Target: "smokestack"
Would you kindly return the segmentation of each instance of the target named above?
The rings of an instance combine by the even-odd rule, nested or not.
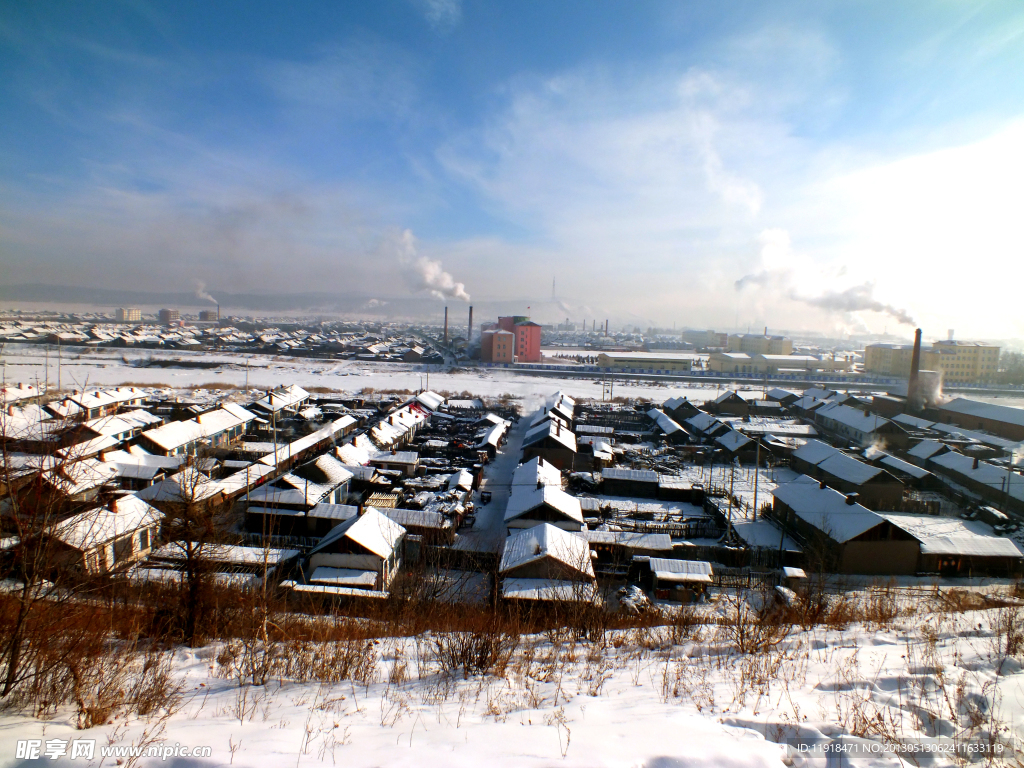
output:
[[[218,322],[220,321],[221,317],[220,310],[220,306],[218,302],[217,304],[217,318]]]
[[[471,341],[472,337],[473,319],[473,307],[471,304],[469,307],[468,331],[467,338],[467,344]]]
[[[948,329],[948,340],[953,342],[954,338],[954,329]]]
[[[444,317],[444,344],[447,345],[448,341],[448,308],[449,307],[445,306]]]
[[[605,336],[609,335],[608,334],[609,328],[609,321],[610,320],[606,319],[605,328]]]
[[[919,327],[915,332],[915,340],[913,350],[910,374],[908,382],[908,405],[913,412],[920,411],[923,405],[920,393],[919,378],[922,336],[922,332]]]

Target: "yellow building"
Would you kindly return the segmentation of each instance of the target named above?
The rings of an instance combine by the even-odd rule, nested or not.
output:
[[[665,371],[679,372],[690,371],[694,366],[694,360],[700,356],[690,353],[662,353],[630,352],[612,353],[600,353],[598,357],[598,366],[602,368],[608,368],[620,370]]]
[[[781,336],[756,335],[748,334],[739,334],[728,336],[728,351],[746,353],[752,355],[758,354],[767,355],[791,355],[793,350],[793,343],[791,339]]]
[[[984,383],[994,380],[998,367],[1000,348],[987,343],[955,340],[935,341],[930,349],[922,349],[920,369],[941,372],[943,381],[953,383]],[[907,345],[875,344],[866,346],[864,358],[864,371],[902,378],[909,378],[914,347]]]

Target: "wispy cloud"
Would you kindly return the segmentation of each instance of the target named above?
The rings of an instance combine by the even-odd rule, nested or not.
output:
[[[413,0],[420,9],[433,29],[441,33],[448,33],[458,26],[462,18],[462,0]]]

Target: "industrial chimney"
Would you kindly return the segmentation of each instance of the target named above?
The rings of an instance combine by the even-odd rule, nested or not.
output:
[[[448,340],[448,308],[446,305],[444,312],[444,345],[447,346]]]
[[[469,307],[469,314],[467,340],[467,344],[471,341],[472,337],[473,317],[473,307],[471,304]]]
[[[909,407],[912,412],[917,412],[921,410],[923,406],[923,399],[921,396],[919,378],[922,336],[922,332],[919,327],[915,332],[915,339],[912,356],[911,367],[908,383],[908,403]]]

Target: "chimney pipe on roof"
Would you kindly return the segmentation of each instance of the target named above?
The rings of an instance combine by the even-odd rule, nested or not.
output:
[[[852,506],[858,504],[859,494],[855,493],[847,494],[845,504]]]
[[[819,481],[819,489],[822,490],[826,489],[826,485],[825,481]]]
[[[923,406],[923,400],[920,394],[919,376],[921,351],[922,332],[919,327],[915,332],[915,340],[913,350],[910,373],[908,383],[908,403],[909,407],[912,412],[917,412],[921,410]]]
[[[979,467],[979,459],[978,457],[974,457],[972,467],[972,469],[977,470]]]

